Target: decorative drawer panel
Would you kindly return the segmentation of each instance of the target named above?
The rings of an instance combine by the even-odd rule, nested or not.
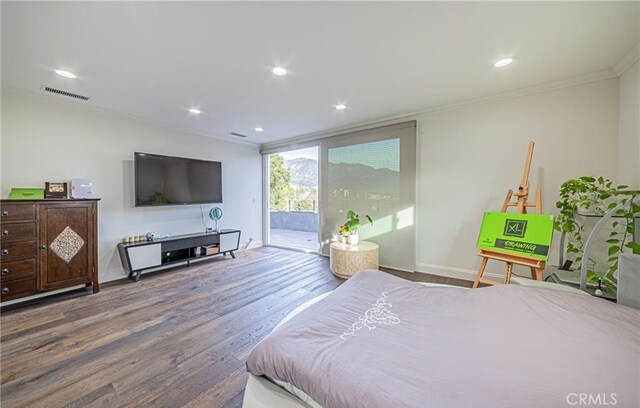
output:
[[[36,204],[3,204],[0,209],[0,219],[2,223],[12,221],[30,221],[36,219]]]
[[[30,277],[36,277],[36,258],[17,261],[0,262],[0,282],[5,282],[21,278]]]
[[[18,242],[6,242],[2,241],[0,251],[0,259],[3,263],[7,260],[11,260],[25,258],[36,257],[36,241]]]
[[[4,282],[0,285],[0,302],[6,301],[22,297],[31,295],[36,293],[36,281],[34,276],[29,278],[25,278],[17,279],[12,281]]]
[[[19,222],[17,223],[3,223],[0,227],[0,233],[2,242],[10,242],[30,240],[36,240],[36,231],[37,231],[35,222]]]

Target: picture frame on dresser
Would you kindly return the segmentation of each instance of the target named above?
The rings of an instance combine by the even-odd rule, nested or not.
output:
[[[68,198],[68,184],[65,182],[45,182],[45,198],[49,199],[52,198]]]

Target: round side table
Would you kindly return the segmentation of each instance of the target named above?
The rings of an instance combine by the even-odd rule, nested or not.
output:
[[[379,268],[379,246],[375,243],[362,241],[355,245],[351,245],[335,242],[330,245],[330,268],[333,274],[341,278],[347,279],[357,272],[363,270]]]

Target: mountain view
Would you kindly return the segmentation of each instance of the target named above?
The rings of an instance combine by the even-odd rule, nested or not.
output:
[[[377,209],[381,210],[399,198],[399,172],[385,168],[375,168],[359,163],[330,163],[328,175],[328,183],[334,190],[327,195],[327,204],[331,207],[342,207],[355,205],[360,202],[364,206],[370,205],[374,201]],[[310,158],[285,159],[275,154],[272,162],[271,199],[271,208],[275,210],[288,210],[306,211],[315,210],[317,206],[318,160]]]
[[[317,160],[308,158],[295,158],[297,159],[284,160],[284,167],[290,170],[291,178],[291,184],[295,187],[299,187],[312,188],[317,187],[318,175],[318,164]]]
[[[358,163],[332,163],[330,167],[330,177],[338,177],[341,172],[350,172],[352,181],[356,184],[368,186],[393,185],[397,184],[399,175],[397,171],[386,169],[377,169]],[[316,187],[318,178],[318,164],[317,160],[306,158],[299,158],[290,160],[284,160],[284,167],[290,171],[291,177],[291,184],[295,187]]]

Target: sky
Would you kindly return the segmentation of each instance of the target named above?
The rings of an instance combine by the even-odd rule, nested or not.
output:
[[[279,153],[285,160],[290,160],[298,158],[307,158],[315,160],[318,160],[318,147],[311,147],[308,148]]]

